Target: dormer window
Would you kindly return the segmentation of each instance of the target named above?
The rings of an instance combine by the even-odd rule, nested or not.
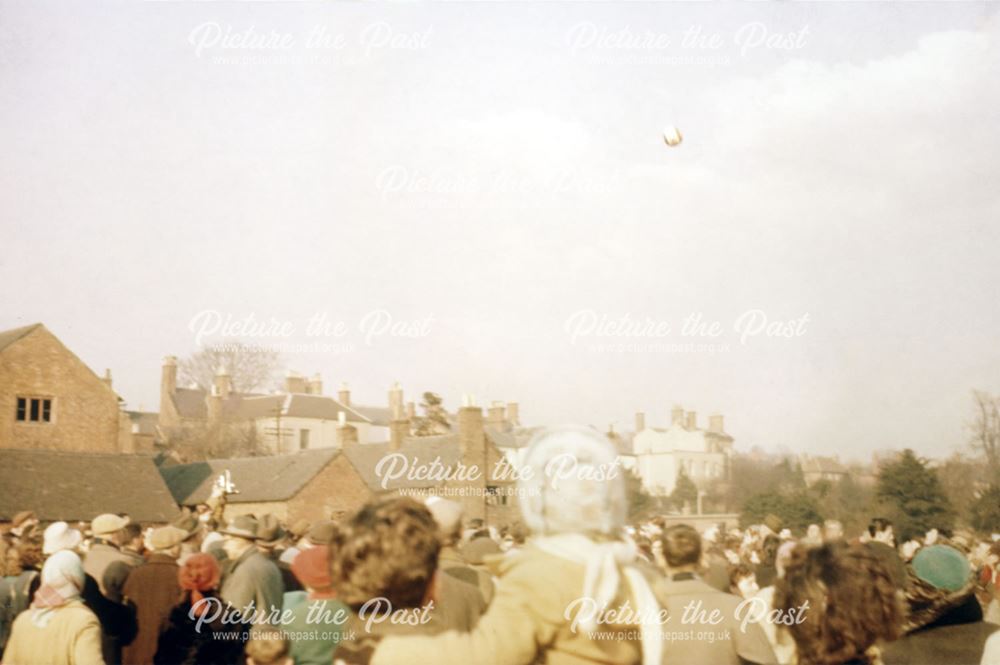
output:
[[[17,397],[16,405],[16,420],[20,422],[32,422],[47,423],[52,421],[52,402],[51,398],[36,397]]]

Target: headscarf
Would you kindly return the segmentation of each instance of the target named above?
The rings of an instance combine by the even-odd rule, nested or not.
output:
[[[206,553],[194,553],[188,557],[178,571],[178,583],[183,590],[190,591],[191,604],[194,606],[205,597],[205,593],[217,588],[220,582],[221,570],[214,556]],[[200,616],[209,609],[207,602],[195,613]]]
[[[531,441],[519,481],[520,502],[525,523],[536,534],[531,543],[546,553],[584,565],[585,570],[581,598],[592,599],[598,607],[604,607],[616,598],[624,580],[636,604],[641,623],[642,665],[659,665],[662,653],[661,626],[655,621],[661,609],[646,579],[637,566],[638,548],[623,530],[627,507],[623,472],[616,451],[609,440],[595,430],[576,426],[544,429]],[[597,628],[595,617],[582,617],[581,627],[588,632]]]
[[[84,585],[85,576],[81,560],[73,551],[63,550],[52,555],[44,564],[41,574],[41,584],[34,597],[32,604],[32,622],[43,629],[48,623],[55,609],[79,598]]]

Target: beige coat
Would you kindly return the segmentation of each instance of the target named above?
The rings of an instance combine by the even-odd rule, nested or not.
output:
[[[37,627],[31,620],[35,610],[29,609],[21,613],[14,622],[10,639],[3,656],[3,665],[103,665],[100,625],[96,616],[80,601],[71,601],[64,606],[55,609],[45,628]]]
[[[433,663],[437,665],[466,665],[473,662],[488,665],[523,665],[537,662],[549,665],[631,664],[639,662],[642,653],[638,640],[632,639],[633,631],[598,640],[592,639],[585,631],[571,632],[565,609],[582,595],[584,567],[529,546],[514,556],[505,557],[496,563],[499,579],[494,600],[473,631],[466,633],[451,631],[432,637],[422,636],[386,637],[377,648],[371,665],[397,665],[401,663]]]

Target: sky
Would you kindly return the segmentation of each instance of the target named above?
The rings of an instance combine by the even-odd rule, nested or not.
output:
[[[666,425],[674,403],[700,414],[721,413],[738,446],[869,459],[872,450],[907,447],[939,457],[965,446],[973,388],[1000,393],[998,279],[1000,11],[987,3],[436,3],[210,2],[65,3],[0,1],[0,330],[41,321],[96,372],[112,369],[115,387],[131,408],[157,409],[161,358],[187,355],[208,344],[245,342],[282,350],[283,366],[307,375],[319,372],[330,393],[344,380],[359,403],[383,404],[394,380],[412,397],[432,389],[454,407],[463,399],[518,401],[525,424],[582,423],[630,430],[637,409],[651,426]],[[685,137],[676,148],[663,143],[664,128],[674,125]]]

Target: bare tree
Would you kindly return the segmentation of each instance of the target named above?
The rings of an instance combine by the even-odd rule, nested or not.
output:
[[[182,384],[194,383],[204,390],[210,390],[215,376],[221,367],[231,376],[233,391],[244,393],[263,388],[272,383],[280,365],[280,357],[277,352],[263,348],[235,343],[216,346],[209,346],[180,361],[178,367]]]
[[[993,480],[996,481],[1000,475],[1000,398],[985,391],[973,390],[974,418],[970,426],[972,447],[984,455]]]
[[[430,436],[448,433],[452,430],[443,404],[443,400],[438,394],[431,392],[424,392],[421,407],[424,411],[425,416],[416,418],[413,424],[413,431],[415,436]]]

